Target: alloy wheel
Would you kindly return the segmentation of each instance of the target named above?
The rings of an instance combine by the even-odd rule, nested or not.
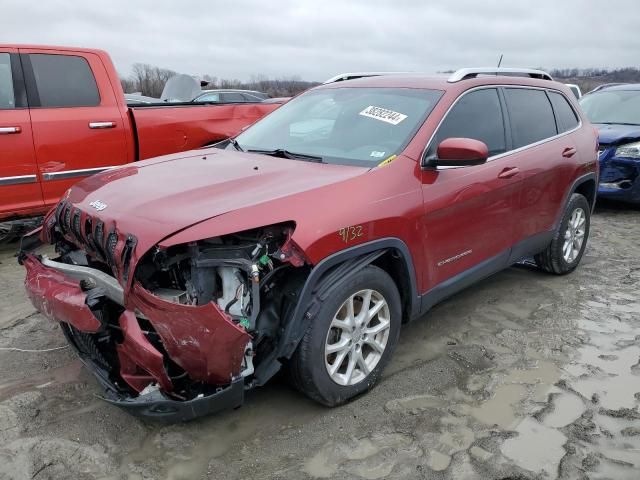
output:
[[[567,226],[564,237],[565,239],[562,250],[564,260],[569,264],[573,262],[578,256],[581,250],[584,241],[586,221],[586,216],[585,211],[581,208],[576,208],[572,213]]]
[[[341,306],[336,313],[330,325],[325,344],[325,365],[330,378],[339,385],[347,386],[354,385],[364,380],[378,364],[387,346],[391,324],[389,307],[386,300],[378,291],[366,289],[357,292],[350,296]]]

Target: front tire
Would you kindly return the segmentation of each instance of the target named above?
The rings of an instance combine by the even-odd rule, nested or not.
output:
[[[535,256],[536,264],[542,269],[552,274],[563,275],[572,272],[579,264],[585,251],[590,229],[590,215],[591,209],[587,200],[582,194],[573,193],[568,203],[559,228],[549,246],[542,252]]]
[[[401,321],[401,300],[395,283],[384,270],[370,265],[355,274],[331,292],[308,328],[291,360],[289,367],[293,384],[302,392],[314,400],[327,406],[336,406],[371,388],[390,359],[399,336]]]

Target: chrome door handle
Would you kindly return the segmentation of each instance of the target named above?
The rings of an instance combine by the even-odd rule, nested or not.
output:
[[[92,129],[102,129],[113,128],[117,125],[116,124],[115,122],[90,122],[89,124],[89,128]]]
[[[22,132],[21,127],[17,126],[15,127],[0,127],[0,134],[17,134]]]

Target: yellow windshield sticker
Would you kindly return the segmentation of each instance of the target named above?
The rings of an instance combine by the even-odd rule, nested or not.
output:
[[[397,158],[397,155],[392,155],[390,156],[378,164],[378,167],[386,166],[387,165]]]

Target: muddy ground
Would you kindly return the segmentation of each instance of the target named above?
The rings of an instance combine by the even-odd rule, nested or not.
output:
[[[599,208],[593,220],[591,241],[581,267],[569,277],[554,277],[526,267],[515,267],[482,282],[433,309],[426,317],[404,328],[396,355],[375,390],[341,408],[329,409],[314,404],[279,380],[251,394],[243,408],[185,424],[170,426],[146,424],[99,400],[100,388],[68,348],[44,353],[9,351],[5,348],[46,349],[66,345],[59,328],[35,313],[22,290],[23,272],[12,256],[15,246],[2,249],[0,260],[0,478],[5,479],[195,479],[416,478],[439,479],[640,479],[640,210],[610,204]]]

